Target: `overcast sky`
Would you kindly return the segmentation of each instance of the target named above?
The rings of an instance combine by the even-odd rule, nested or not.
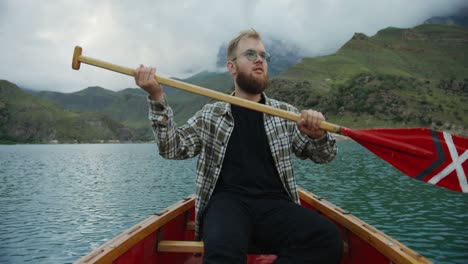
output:
[[[129,87],[136,87],[131,77],[84,65],[77,72],[70,68],[75,45],[83,46],[83,55],[107,61],[127,67],[137,67],[140,63],[156,66],[160,75],[167,77],[186,77],[203,70],[215,70],[217,52],[222,43],[227,42],[242,30],[253,27],[262,34],[289,41],[297,46],[308,56],[326,55],[334,52],[358,31],[372,36],[379,30],[390,26],[405,28],[416,26],[432,16],[446,15],[466,4],[466,0],[292,0],[288,1],[222,0],[193,1],[187,0],[146,0],[142,1],[122,0],[118,1],[104,0],[0,0],[0,79],[6,79],[23,87],[38,90],[48,90],[71,92],[98,85],[111,90],[119,90]]]

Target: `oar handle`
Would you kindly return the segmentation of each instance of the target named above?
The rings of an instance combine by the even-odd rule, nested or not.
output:
[[[208,97],[217,100],[226,102],[253,110],[276,116],[297,122],[300,118],[298,114],[266,105],[253,102],[248,100],[207,89],[202,87],[171,79],[159,76],[155,76],[159,83],[165,85],[193,93]],[[82,56],[82,47],[76,46],[74,50],[72,68],[76,70],[80,70],[80,64],[83,63],[91,65],[127,75],[134,76],[135,70],[133,69],[117,65],[85,56]],[[337,133],[341,133],[341,127],[337,125],[324,121],[320,124],[320,128],[330,132]]]

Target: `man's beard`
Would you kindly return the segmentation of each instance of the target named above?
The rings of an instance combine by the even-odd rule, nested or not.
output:
[[[238,71],[238,74],[236,78],[236,81],[240,89],[247,93],[254,95],[263,93],[266,88],[268,87],[269,81],[268,74],[263,75],[262,78],[257,78],[251,74],[249,74],[243,71]]]

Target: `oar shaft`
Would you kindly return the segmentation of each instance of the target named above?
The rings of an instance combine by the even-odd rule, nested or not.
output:
[[[298,114],[266,105],[253,102],[248,100],[218,92],[198,86],[175,80],[159,76],[155,76],[159,83],[165,85],[193,93],[208,97],[217,100],[226,102],[253,110],[276,116],[297,122],[300,118]],[[73,61],[73,69],[79,69],[79,64],[83,63],[91,65],[127,75],[134,76],[136,70],[125,67],[81,55],[81,48],[77,47],[76,46]],[[341,126],[324,121],[320,125],[321,128],[327,131],[335,133],[341,133]]]

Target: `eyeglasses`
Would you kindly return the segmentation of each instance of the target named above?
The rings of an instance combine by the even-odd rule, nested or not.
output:
[[[271,55],[267,52],[263,52],[257,53],[256,51],[248,49],[240,55],[244,55],[249,61],[256,61],[258,54],[262,60],[268,62],[270,61]],[[231,61],[235,61],[238,57],[234,57]]]

